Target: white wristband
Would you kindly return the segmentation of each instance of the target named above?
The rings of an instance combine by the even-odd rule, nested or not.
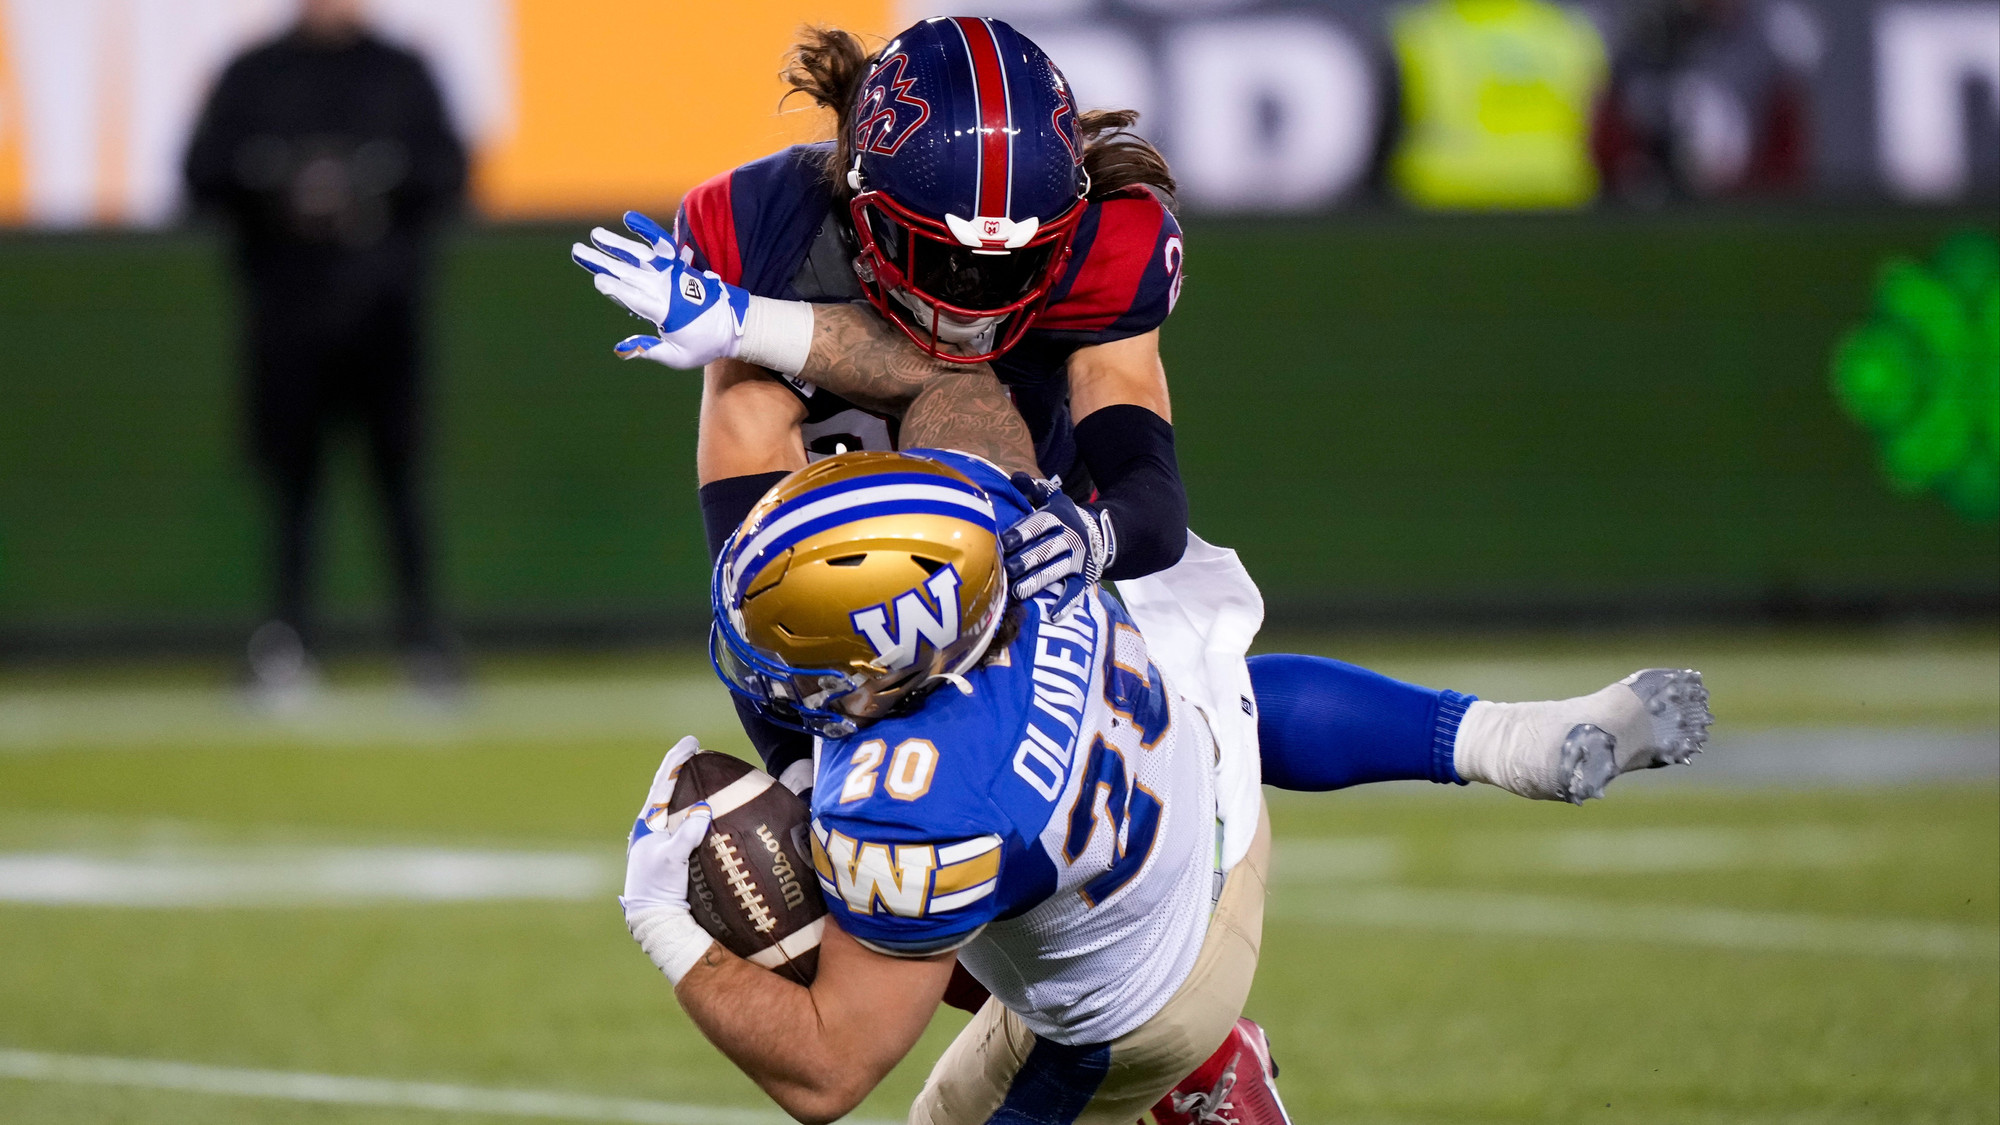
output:
[[[746,310],[736,356],[748,362],[790,375],[798,375],[807,364],[813,340],[814,326],[813,306],[807,302],[784,301],[752,295]]]
[[[649,958],[676,986],[701,958],[714,940],[693,918],[685,908],[668,905],[627,912],[626,917],[629,931]]]

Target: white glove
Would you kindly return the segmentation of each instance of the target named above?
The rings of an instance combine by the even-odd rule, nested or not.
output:
[[[794,376],[804,369],[812,341],[812,310],[809,304],[756,297],[741,287],[724,282],[714,271],[695,271],[691,248],[677,246],[669,232],[641,213],[628,211],[624,218],[627,229],[644,241],[635,241],[600,227],[590,231],[591,244],[573,243],[571,259],[594,275],[594,287],[634,315],[654,325],[660,335],[633,335],[613,348],[619,358],[644,358],[672,367],[695,370],[719,358],[741,358]]]
[[[673,815],[667,811],[679,770],[700,748],[695,737],[684,737],[669,751],[659,768],[630,834],[624,892],[619,899],[630,932],[656,966],[676,985],[714,941],[691,916],[687,895],[689,862],[693,852],[708,832],[713,817],[705,802]]]

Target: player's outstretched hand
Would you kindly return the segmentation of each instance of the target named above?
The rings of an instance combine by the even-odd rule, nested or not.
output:
[[[680,740],[669,752],[659,768],[628,838],[628,863],[623,892],[619,899],[629,931],[652,960],[675,984],[695,964],[712,940],[689,913],[688,876],[691,856],[709,830],[713,815],[705,802],[673,815],[667,812],[680,768],[701,749],[693,736]]]
[[[676,245],[670,233],[642,213],[627,212],[624,225],[643,242],[627,238],[601,227],[592,229],[589,243],[572,244],[571,259],[592,274],[595,288],[638,317],[654,325],[659,335],[632,336],[615,346],[619,358],[645,358],[672,367],[697,370],[713,360],[738,356],[751,297],[745,289],[726,283],[714,271],[697,271],[691,266],[692,253]]]
[[[1108,513],[1099,514],[1080,507],[1059,489],[1059,480],[1041,480],[1019,472],[1010,478],[1015,487],[1038,509],[1002,532],[1001,541],[1011,593],[1022,601],[1049,589],[1057,590],[1054,611],[1056,618],[1066,614],[1111,564],[1117,550]]]

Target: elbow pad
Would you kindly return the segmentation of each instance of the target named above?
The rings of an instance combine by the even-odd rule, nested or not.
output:
[[[1119,404],[1093,412],[1075,426],[1077,452],[1096,484],[1098,494],[1090,507],[1108,520],[1117,547],[1103,577],[1114,580],[1140,577],[1173,566],[1185,552],[1188,506],[1176,459],[1172,425],[1147,408],[1132,404]]]

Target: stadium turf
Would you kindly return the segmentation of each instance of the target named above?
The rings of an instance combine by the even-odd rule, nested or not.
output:
[[[695,1033],[624,932],[612,902],[624,823],[663,747],[663,731],[689,725],[723,749],[741,745],[690,659],[499,664],[465,713],[427,713],[359,670],[314,712],[281,722],[242,714],[195,672],[9,674],[0,678],[0,1122],[478,1122],[525,1111],[491,1091],[542,1091],[541,1108],[594,1120],[748,1122],[702,1106],[769,1112],[769,1104]],[[1639,776],[1614,784],[1611,800],[1580,809],[1420,785],[1272,800],[1280,848],[1253,1015],[1269,1026],[1299,1125],[1539,1122],[1995,1122],[2000,1116],[2000,802],[1992,777],[1889,786],[1733,784],[1721,767],[1708,785]],[[1986,738],[2000,721],[1990,638],[1686,641],[1720,675],[1717,764],[1735,730],[1818,718],[1869,734],[1892,755],[1908,729]],[[1494,693],[1622,672],[1636,640],[1576,648],[1511,641],[1438,648],[1393,642],[1306,644]],[[498,851],[546,874],[540,884],[487,888],[519,900],[437,901],[452,871]],[[894,1121],[961,1017],[948,1013],[859,1116]],[[327,1083],[300,1075],[450,1084],[458,1093]],[[416,874],[405,883],[356,885],[342,862]],[[35,905],[31,874],[56,860],[78,865]],[[273,869],[302,883],[282,905],[258,904]],[[148,908],[111,908],[89,894],[153,900]],[[441,1097],[487,1113],[409,1108]],[[117,1059],[186,1064],[148,1070]]]

